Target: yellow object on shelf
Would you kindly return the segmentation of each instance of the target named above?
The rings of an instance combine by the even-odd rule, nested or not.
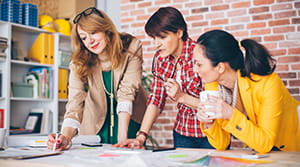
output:
[[[39,27],[47,31],[52,32],[56,32],[53,18],[47,15],[41,15],[39,18]]]
[[[71,32],[71,26],[69,22],[67,20],[63,19],[57,19],[53,22],[56,24],[57,32],[59,32],[65,35],[70,36]]]
[[[58,98],[61,99],[67,99],[68,97],[68,70],[66,69],[59,69],[59,73],[58,76],[59,74],[58,83]]]
[[[40,33],[36,40],[35,40],[28,53],[28,57],[38,60],[40,64],[54,64],[54,35],[46,33]]]

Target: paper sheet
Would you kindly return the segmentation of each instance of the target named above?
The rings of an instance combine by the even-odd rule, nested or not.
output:
[[[131,157],[127,159],[124,163],[122,163],[119,165],[117,166],[122,167],[147,167],[146,163],[141,159],[139,155],[132,155]]]

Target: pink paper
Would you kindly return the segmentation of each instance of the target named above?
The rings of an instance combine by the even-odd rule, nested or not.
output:
[[[99,157],[119,157],[121,155],[115,154],[104,153],[104,154],[99,155]]]

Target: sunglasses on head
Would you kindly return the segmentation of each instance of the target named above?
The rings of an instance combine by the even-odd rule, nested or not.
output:
[[[84,11],[80,13],[73,19],[73,23],[76,24],[77,24],[79,20],[80,20],[82,16],[87,16],[93,13],[94,12],[96,12],[100,17],[104,18],[103,14],[97,9],[95,7],[91,7],[84,10]]]

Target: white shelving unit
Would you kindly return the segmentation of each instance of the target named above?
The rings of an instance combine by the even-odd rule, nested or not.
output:
[[[71,44],[71,40],[69,36],[62,35],[57,33],[56,35],[55,33],[55,48],[59,48],[57,49],[55,49],[55,55],[59,55],[59,52],[60,50],[65,51],[72,52]],[[58,118],[56,124],[58,128],[58,130],[60,130],[63,119],[63,116],[66,110],[65,108],[67,101],[67,99],[58,99]],[[60,61],[61,61],[59,56],[55,56],[55,68],[57,69],[65,69],[69,70],[69,67],[63,66],[60,65]],[[58,70],[57,71],[57,77],[58,75]],[[57,82],[58,84],[58,81]]]
[[[42,64],[34,62],[27,62],[20,60],[16,60],[12,59],[12,41],[18,44],[18,50],[19,56],[26,56],[33,43],[37,37],[41,33],[50,33],[42,29],[37,28],[8,22],[0,21],[0,37],[4,37],[8,39],[8,47],[5,52],[6,54],[6,58],[0,58],[0,70],[2,73],[2,97],[0,97],[0,108],[3,108],[5,110],[4,127],[8,129],[12,126],[15,127],[24,127],[26,119],[28,114],[32,108],[46,108],[52,111],[53,115],[53,124],[52,131],[54,132],[58,131],[60,109],[64,111],[64,107],[67,101],[66,99],[58,99],[58,79],[59,81],[58,72],[59,68],[67,68],[65,67],[60,67],[59,62],[59,58],[58,54],[60,49],[71,51],[70,41],[70,37],[57,33],[51,33],[54,34],[54,64]],[[52,80],[53,88],[51,91],[52,97],[44,99],[45,98],[24,98],[12,97],[11,93],[12,89],[11,84],[13,82],[22,82],[25,75],[31,67],[44,67],[51,68],[52,72]]]

